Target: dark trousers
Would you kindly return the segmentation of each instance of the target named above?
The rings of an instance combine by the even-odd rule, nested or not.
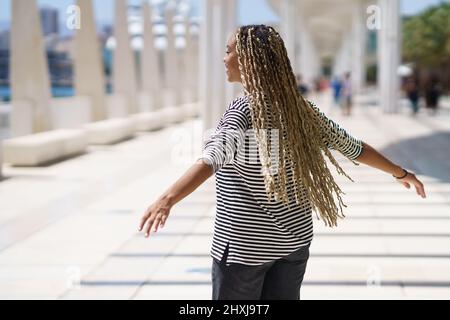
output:
[[[212,270],[212,282],[213,286],[212,299],[215,300],[300,300],[300,291],[309,256],[309,244],[285,257],[259,266],[250,266],[239,264],[231,264],[227,266],[225,263],[228,252],[228,245],[221,261],[213,259]]]

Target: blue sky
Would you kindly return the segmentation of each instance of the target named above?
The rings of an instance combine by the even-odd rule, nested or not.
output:
[[[239,3],[239,11],[238,18],[240,24],[254,23],[264,21],[271,21],[276,20],[276,16],[264,0],[241,0]],[[101,23],[111,23],[113,16],[113,9],[114,0],[94,0],[94,3],[97,20]],[[438,4],[442,0],[402,0],[402,12],[405,14],[414,14],[433,4]],[[38,0],[38,4],[41,6],[50,6],[58,8],[61,12],[61,16],[64,16],[67,6],[73,3],[73,0]],[[0,0],[0,21],[2,24],[0,27],[7,25],[7,21],[9,21],[11,0]],[[199,8],[199,2],[202,0],[189,0],[192,2]],[[128,0],[132,3],[139,4],[142,0]],[[258,7],[258,11],[254,9]]]

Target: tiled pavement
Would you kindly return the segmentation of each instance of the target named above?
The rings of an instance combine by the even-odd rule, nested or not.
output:
[[[198,154],[199,148],[191,152],[191,159],[179,164],[175,161],[189,144],[199,145],[200,137],[190,138],[193,132],[200,132],[198,119],[162,131],[140,135],[136,138],[113,146],[92,148],[83,156],[42,168],[4,168],[5,180],[0,183],[0,298],[67,299],[210,299],[211,294],[209,250],[212,236],[214,212],[214,178],[210,180],[174,208],[165,228],[148,240],[137,233],[138,220],[148,205],[186,170]],[[349,131],[372,145],[396,161],[417,172],[426,184],[428,198],[423,200],[394,181],[390,176],[364,166],[357,167],[340,157],[343,166],[357,183],[352,183],[339,177],[346,194],[346,218],[337,229],[326,229],[320,221],[315,221],[315,236],[302,293],[303,299],[373,299],[450,298],[450,111],[444,110],[439,117],[430,117],[423,113],[414,119],[406,114],[386,116],[380,113],[368,96],[362,98],[353,118],[343,118],[331,108],[329,97],[323,96],[315,99],[318,105]]]

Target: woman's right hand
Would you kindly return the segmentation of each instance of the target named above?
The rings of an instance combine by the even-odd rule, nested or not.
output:
[[[139,231],[145,230],[145,236],[147,239],[150,235],[153,226],[156,233],[159,227],[163,228],[169,215],[170,215],[170,211],[172,207],[172,202],[169,197],[161,196],[158,200],[149,207],[141,219],[139,227]]]

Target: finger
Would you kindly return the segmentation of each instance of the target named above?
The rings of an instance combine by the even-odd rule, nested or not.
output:
[[[141,219],[139,226],[139,231],[143,231],[141,230],[143,229],[146,222],[148,218],[148,214],[146,213]]]
[[[147,239],[150,235],[150,234],[154,221],[155,218],[154,217],[150,217],[150,218],[147,223],[146,231],[145,236]]]
[[[426,194],[425,192],[424,185],[419,181],[418,189],[419,193],[422,197],[422,198],[426,198]]]
[[[163,216],[161,220],[161,228],[164,228],[167,218],[167,216]]]
[[[425,189],[422,183],[421,185],[421,189],[423,194],[423,198],[426,198],[427,197]]]
[[[160,215],[156,217],[154,224],[154,231],[157,232],[161,221],[161,215]]]
[[[416,191],[417,195],[424,197],[423,196],[419,186],[416,186]]]
[[[403,185],[408,189],[412,188],[411,187],[409,183],[407,182],[403,182]]]

